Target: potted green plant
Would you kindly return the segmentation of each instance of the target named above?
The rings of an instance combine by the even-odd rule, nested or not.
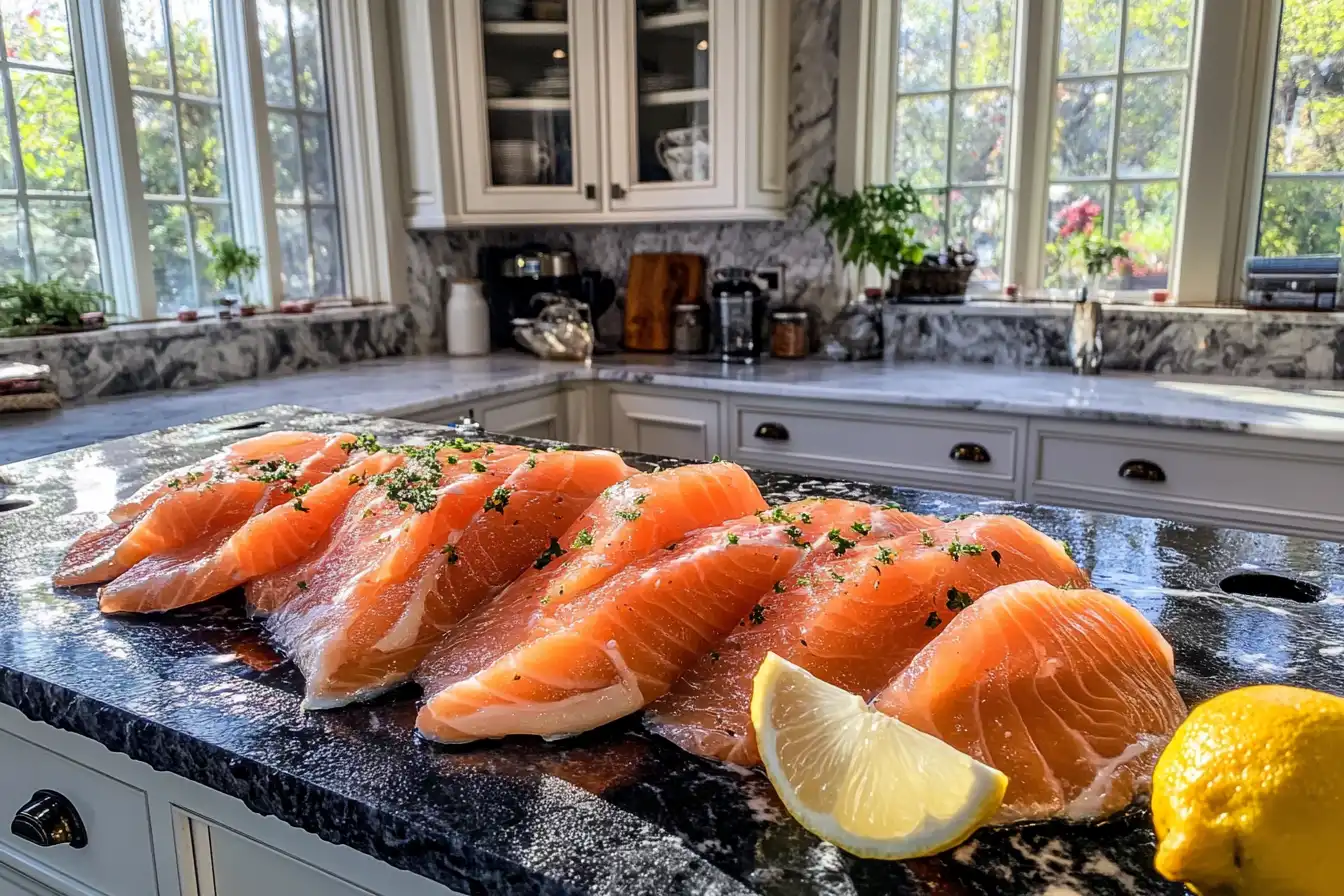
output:
[[[1053,251],[1064,259],[1084,280],[1078,301],[1085,301],[1089,292],[1096,293],[1107,275],[1113,271],[1117,261],[1130,259],[1129,250],[1120,241],[1105,235],[1104,217],[1099,205],[1086,196],[1061,210],[1056,219],[1060,224]]]
[[[821,224],[845,265],[854,267],[861,276],[868,267],[876,268],[883,283],[890,283],[898,278],[905,265],[918,264],[924,257],[926,246],[916,238],[912,219],[922,211],[919,196],[908,181],[868,185],[851,193],[841,193],[828,181],[817,184],[811,196],[812,224]]]
[[[104,328],[113,300],[100,291],[76,287],[57,279],[37,283],[15,277],[0,285],[0,337],[44,335]]]
[[[258,252],[241,246],[229,235],[210,241],[211,258],[205,272],[222,292],[232,284],[236,284],[239,290],[237,296],[221,295],[216,300],[220,308],[220,318],[229,318],[233,306],[242,303],[245,310],[255,307],[246,301],[248,286],[259,270],[261,262]]]

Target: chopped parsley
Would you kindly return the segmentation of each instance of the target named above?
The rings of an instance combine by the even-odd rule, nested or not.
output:
[[[794,523],[797,518],[782,508],[777,506],[770,510],[758,513],[758,517],[763,521],[769,520],[774,522],[789,523]]]
[[[627,521],[634,521],[640,518],[643,512],[636,510],[615,510],[615,515]]]
[[[776,582],[773,587],[774,593],[784,593],[786,589],[782,581],[782,580]]]
[[[728,532],[726,538],[728,544],[733,545],[737,545],[739,542],[739,537],[736,533]]]
[[[301,497],[295,499],[292,505],[295,511],[306,513],[310,512],[310,508],[304,505]]]
[[[572,446],[568,443],[561,442],[547,448],[547,452],[558,452],[567,450]]]
[[[871,531],[871,524],[857,521],[852,523],[850,528],[856,533],[861,536],[867,536]]]
[[[1072,580],[1070,579],[1065,581],[1060,587],[1060,590],[1075,590],[1079,587],[1074,584]]]
[[[298,581],[296,586],[300,592],[308,590],[308,583],[305,581]]]
[[[896,552],[885,546],[880,546],[875,557],[879,563],[886,565],[891,565],[897,556]]]
[[[374,478],[374,483],[384,488],[387,498],[404,511],[412,508],[419,512],[427,512],[436,506],[438,498],[436,492],[440,476],[440,469],[437,463],[426,465],[416,463],[402,466],[388,473],[380,474]]]
[[[473,472],[480,473],[486,472],[487,468],[485,464],[479,460],[472,460],[472,468]]]
[[[749,620],[752,625],[761,625],[765,620],[765,609],[761,604],[757,603],[753,607],[749,615]]]
[[[1070,544],[1066,541],[1061,539],[1059,542],[1065,553],[1071,560],[1074,558],[1073,552]]]
[[[585,528],[579,531],[571,544],[571,549],[575,549],[594,545],[594,539],[589,529]]]
[[[459,436],[442,443],[444,447],[451,448],[463,452],[473,452],[477,450],[481,447],[480,443],[467,441]]]
[[[921,544],[927,547],[931,547],[935,545],[935,541],[932,535],[926,530],[921,530],[920,535]]]
[[[799,520],[805,524],[811,524],[812,520],[811,514],[806,512],[801,512],[798,516]]]
[[[538,558],[533,565],[537,569],[544,569],[552,560],[557,559],[565,553],[565,549],[560,544],[557,538],[551,537],[549,546]]]
[[[954,587],[950,587],[947,592],[947,599],[946,604],[949,610],[958,611],[964,609],[972,604],[972,599],[971,595]]]
[[[458,456],[451,454],[446,454],[446,462],[450,465],[456,465],[458,462]]]
[[[992,550],[990,553],[991,558],[992,558],[996,565],[1001,565],[1002,555],[998,550]]]
[[[841,534],[838,528],[832,527],[827,534],[827,539],[835,545],[834,555],[839,556],[843,555],[846,551],[856,546],[858,542],[846,538]]]
[[[544,596],[539,599],[539,604],[543,606],[547,605],[551,600],[550,596]]]
[[[893,502],[890,502],[880,505],[880,509],[889,510],[898,510],[898,511],[903,509],[901,505],[897,503]]]
[[[843,583],[845,581],[845,577],[831,570],[829,574],[831,579],[837,582]]]
[[[930,612],[925,621],[925,626],[932,629],[937,627],[941,623],[941,619],[936,611],[934,612]]]
[[[961,555],[974,556],[982,554],[986,549],[982,544],[974,543],[961,543],[954,537],[952,541],[947,545],[945,549],[948,555],[955,561],[959,559]]]
[[[376,436],[370,433],[361,433],[353,441],[341,443],[338,447],[347,453],[351,453],[356,450],[360,450],[371,454],[383,450]]]
[[[174,477],[176,478],[171,479],[166,483],[166,487],[170,489],[178,489],[181,487],[182,483],[181,479]]]
[[[454,544],[445,544],[441,551],[441,552],[446,558],[446,562],[449,564],[456,564],[458,560],[458,553]]]
[[[368,482],[368,474],[351,474],[348,478],[348,484],[363,486]]]
[[[801,587],[806,586],[811,586],[815,583],[810,575],[803,575],[798,577],[796,584]]]
[[[534,451],[532,451],[525,463],[529,468],[535,468],[537,461],[537,453]]]
[[[366,519],[370,517],[374,514],[374,507],[368,507],[361,513],[361,519]]]
[[[784,534],[789,537],[794,546],[806,548],[811,546],[803,539],[803,531],[794,525],[790,525],[783,530]]]
[[[711,458],[711,463],[717,463],[722,462],[720,455],[716,454]]]
[[[250,478],[256,481],[271,483],[293,480],[298,472],[298,465],[289,461],[281,459],[269,461],[256,465]]]
[[[500,486],[486,499],[483,508],[486,511],[494,510],[502,514],[508,503],[510,495],[512,490],[504,486]]]
[[[495,453],[495,449],[493,446],[487,445],[484,450],[484,455],[488,457],[494,453]]]

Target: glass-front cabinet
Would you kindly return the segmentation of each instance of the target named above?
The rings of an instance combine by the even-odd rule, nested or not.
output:
[[[706,219],[764,219],[784,217],[787,126],[789,3],[778,0],[447,0],[411,0],[397,0],[401,88],[400,124],[409,171],[408,214],[413,226],[687,220],[686,211],[704,210]]]
[[[595,211],[600,209],[599,189],[600,177],[597,65],[597,17],[594,3],[565,0],[459,0],[455,3],[454,31],[459,62],[464,200],[468,210],[511,212],[543,207],[559,211]]]

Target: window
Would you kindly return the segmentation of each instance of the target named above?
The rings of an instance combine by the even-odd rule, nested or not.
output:
[[[893,117],[892,172],[907,179],[920,191],[925,209],[919,236],[933,247],[963,239],[980,260],[975,276],[979,286],[996,289],[1001,280],[1006,219],[1008,162],[1012,113],[1016,0],[905,0],[899,7]]]
[[[1120,240],[1131,254],[1128,262],[1117,262],[1120,289],[1166,287],[1181,193],[1180,178],[1194,0],[1063,0],[1059,28],[1049,176],[1049,212],[1046,224],[1045,286],[1077,285],[1085,275],[1070,252],[1070,238],[1100,222],[1106,234]]]
[[[1344,3],[1339,0],[1283,0],[1277,46],[1273,56],[1274,72],[1264,176],[1256,232],[1256,253],[1268,256],[1338,254],[1344,237],[1344,176]]]
[[[82,287],[101,288],[101,282],[93,203],[86,164],[70,22],[64,0],[0,0],[4,52],[0,56],[0,78],[3,82],[3,132],[0,136],[0,276],[40,280],[59,278]]]
[[[211,0],[121,0],[121,17],[137,135],[139,168],[148,217],[149,239],[159,315],[170,316],[180,307],[205,307],[215,298],[216,288],[205,275],[213,239],[233,232],[215,25]]]
[[[275,184],[275,199],[285,295],[293,297],[328,296],[341,292],[342,282],[338,213],[332,151],[332,122],[328,109],[321,22],[317,0],[257,0],[263,74]]]

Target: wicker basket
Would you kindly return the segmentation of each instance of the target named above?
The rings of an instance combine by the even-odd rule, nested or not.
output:
[[[968,267],[909,265],[903,269],[897,285],[897,297],[940,296],[964,296],[975,268]]]

